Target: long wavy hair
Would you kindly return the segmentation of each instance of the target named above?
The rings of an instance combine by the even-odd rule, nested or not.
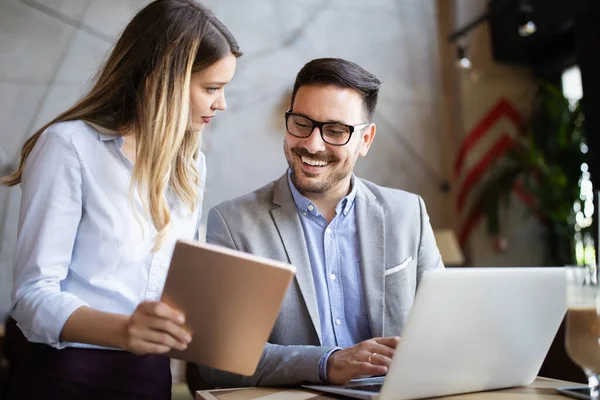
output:
[[[22,147],[19,165],[13,174],[2,178],[2,184],[12,186],[20,184],[25,163],[40,136],[50,125],[63,121],[85,120],[121,135],[127,132],[134,132],[136,136],[136,161],[133,168],[130,193],[137,192],[158,233],[154,245],[153,252],[161,247],[171,225],[171,216],[166,191],[171,190],[187,208],[194,210],[199,200],[198,190],[200,174],[196,167],[201,138],[200,134],[185,134],[190,120],[190,82],[191,74],[205,69],[229,54],[238,57],[242,54],[234,37],[209,9],[194,0],[155,0],[137,13],[119,37],[106,61],[99,71],[92,87],[77,103],[44,126],[29,138]]]

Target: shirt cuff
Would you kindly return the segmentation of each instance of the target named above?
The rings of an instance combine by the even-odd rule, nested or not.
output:
[[[60,340],[60,335],[68,318],[79,308],[88,304],[79,298],[69,293],[61,292],[56,295],[43,298],[29,299],[38,301],[28,302],[20,301],[15,304],[11,313],[17,324],[28,341],[36,343],[43,343],[55,348],[60,349],[67,347],[70,343]]]
[[[318,373],[319,377],[323,383],[328,383],[327,368],[327,363],[330,356],[332,354],[336,351],[341,350],[343,349],[339,347],[337,347],[330,350],[323,355],[320,360],[318,366]]]

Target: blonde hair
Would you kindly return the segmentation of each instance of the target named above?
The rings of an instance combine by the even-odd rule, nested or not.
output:
[[[136,160],[133,169],[130,189],[138,192],[144,206],[158,233],[154,243],[153,252],[161,247],[170,228],[171,220],[167,191],[172,191],[186,207],[193,211],[199,200],[197,189],[200,177],[196,167],[201,137],[186,131],[190,118],[189,94],[191,74],[203,70],[229,54],[238,57],[242,54],[233,36],[221,22],[205,7],[193,0],[156,0],[138,12],[122,33],[88,93],[73,106],[44,126],[28,139],[22,147],[19,165],[13,174],[2,178],[2,184],[13,186],[20,183],[26,161],[41,134],[50,126],[58,122],[84,120],[113,131],[118,135],[131,131],[136,133]]]

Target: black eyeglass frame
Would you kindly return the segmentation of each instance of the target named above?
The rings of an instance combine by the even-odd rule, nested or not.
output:
[[[351,125],[334,122],[321,122],[313,120],[305,115],[293,113],[290,109],[285,114],[285,119],[286,131],[291,135],[295,137],[305,139],[311,136],[316,126],[319,130],[320,134],[323,141],[328,144],[334,146],[343,146],[347,144],[350,140],[355,130],[359,130],[370,125],[370,122],[360,124],[356,125]],[[331,143],[326,140],[323,133],[323,127],[326,125],[340,125],[345,127],[349,129],[349,134],[348,138],[346,142],[341,144]],[[290,116],[294,116],[301,117],[311,122],[312,126],[310,133],[306,136],[299,136],[291,133],[288,127],[289,119]]]

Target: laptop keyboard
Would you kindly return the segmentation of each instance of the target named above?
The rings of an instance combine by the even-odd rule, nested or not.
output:
[[[371,384],[359,386],[356,386],[346,387],[347,389],[364,391],[377,393],[381,391],[382,384],[378,383],[379,384]]]

